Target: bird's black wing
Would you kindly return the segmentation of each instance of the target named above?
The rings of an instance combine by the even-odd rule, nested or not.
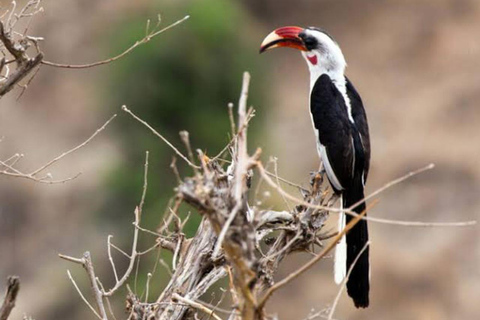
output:
[[[370,155],[371,151],[370,144],[369,131],[367,119],[366,114],[361,97],[360,96],[354,87],[351,81],[347,77],[346,84],[347,94],[350,100],[351,104],[352,112],[352,116],[354,120],[356,128],[360,134],[363,147],[364,154],[365,160],[364,167],[365,183],[368,175],[370,160]]]
[[[348,117],[347,110],[344,99],[328,75],[324,74],[317,79],[311,93],[310,110],[312,115],[314,126],[317,131],[320,144],[325,147],[328,160],[332,169],[333,173],[343,188],[347,188],[351,183],[353,176],[354,149],[353,145],[352,130]],[[327,173],[331,182],[334,178],[327,168]],[[335,187],[335,183],[331,184]],[[323,159],[324,163],[326,159]]]
[[[370,152],[370,146],[365,112],[360,97],[348,80],[347,83],[347,93],[351,104],[353,123],[349,119],[345,100],[328,75],[322,75],[316,82],[311,93],[311,111],[315,128],[318,132],[320,144],[325,147],[328,160],[334,173],[327,172],[331,183],[333,174],[339,181],[344,190],[336,190],[342,192],[343,208],[349,208],[364,198],[363,178],[367,177]],[[346,237],[346,270],[350,269],[354,260],[358,257],[357,264],[353,268],[347,282],[347,291],[357,307],[367,307],[369,303],[369,247],[359,256],[362,249],[368,241],[368,229],[366,220],[361,220],[350,230]],[[367,209],[364,202],[352,209],[359,214]],[[347,214],[346,224],[353,218]]]

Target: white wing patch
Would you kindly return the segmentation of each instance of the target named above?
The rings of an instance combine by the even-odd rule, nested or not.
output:
[[[317,149],[317,151],[323,163],[328,177],[333,186],[339,191],[344,189],[340,183],[334,172],[329,160],[328,157],[325,146],[323,146],[320,142],[319,136],[319,132],[315,127],[313,117],[314,116],[310,113],[311,120],[315,135],[316,139]]]
[[[346,239],[345,234],[341,239],[336,246],[334,260],[334,279],[336,284],[340,284],[346,276],[346,266],[347,252]],[[346,216],[344,212],[340,212],[339,214],[338,227],[338,231],[341,232],[345,228],[346,222]],[[340,200],[340,208],[343,209],[343,198],[341,195]]]
[[[319,153],[325,168],[328,177],[333,186],[339,191],[344,189],[340,183],[333,170],[329,161],[326,150],[325,146],[324,146],[320,143],[318,137],[317,140],[317,147],[318,153]]]

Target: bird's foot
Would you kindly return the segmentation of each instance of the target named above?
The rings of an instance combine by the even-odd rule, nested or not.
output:
[[[319,171],[311,171],[310,174],[310,184],[312,187],[319,182],[321,183],[323,181],[324,173],[325,175],[325,171],[323,168]]]

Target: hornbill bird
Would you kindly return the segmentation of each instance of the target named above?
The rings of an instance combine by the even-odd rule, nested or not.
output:
[[[309,98],[311,118],[315,133],[318,153],[323,163],[329,181],[334,191],[340,195],[342,208],[348,208],[364,199],[364,187],[368,174],[370,158],[370,145],[367,119],[361,98],[351,82],[344,74],[346,62],[339,45],[328,33],[321,29],[313,27],[304,28],[289,26],[277,29],[270,33],[261,44],[260,53],[276,47],[288,47],[300,50],[307,63],[310,74],[310,94]],[[360,220],[336,246],[334,269],[336,283],[341,283],[358,255],[358,260],[354,266],[347,282],[347,291],[357,308],[369,306],[370,271],[368,246],[359,257],[359,254],[368,240],[367,220]],[[353,217],[344,213],[339,213],[339,230],[342,230]],[[367,209],[363,201],[353,209],[357,213],[361,213]]]

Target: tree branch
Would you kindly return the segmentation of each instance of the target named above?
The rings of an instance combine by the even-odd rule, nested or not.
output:
[[[12,310],[15,306],[16,300],[20,287],[20,282],[18,277],[14,276],[9,276],[8,279],[7,284],[7,288],[4,300],[2,305],[0,308],[0,320],[7,320]]]

